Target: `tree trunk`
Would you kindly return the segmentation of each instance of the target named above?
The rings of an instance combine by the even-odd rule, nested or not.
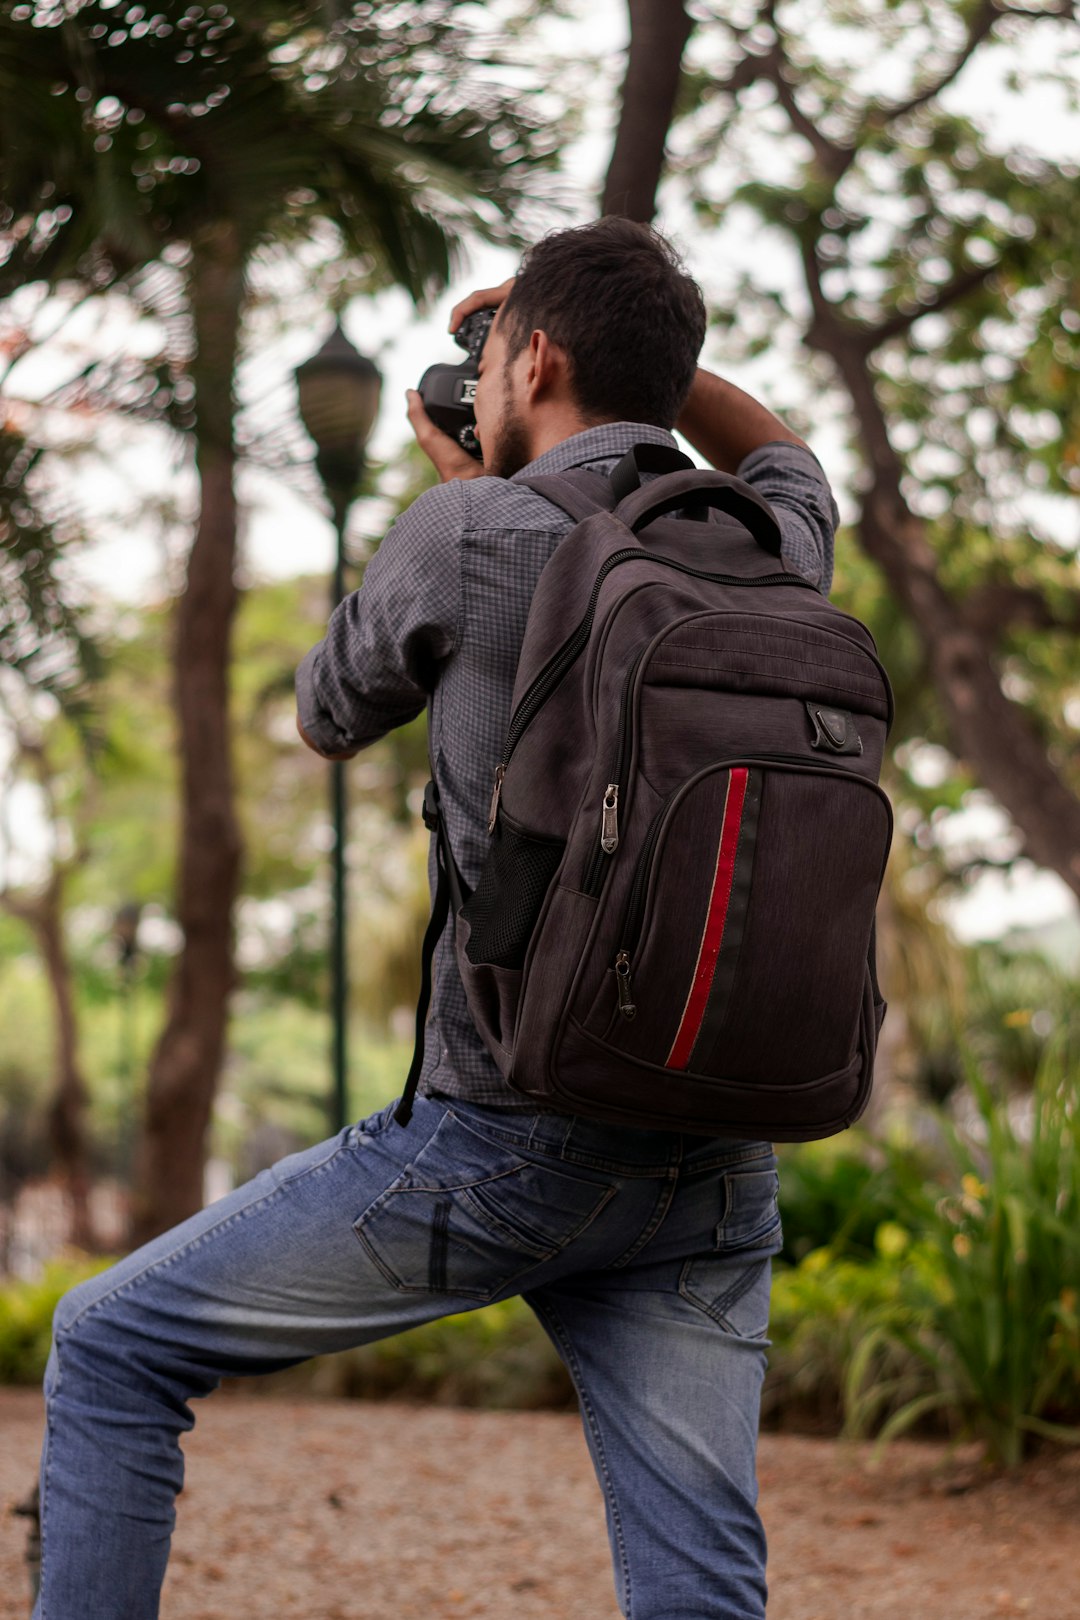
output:
[[[1080,898],[1080,801],[1055,768],[1027,710],[1004,694],[996,664],[996,629],[965,612],[965,604],[949,594],[940,581],[937,560],[921,519],[908,507],[901,490],[902,465],[889,439],[888,424],[877,397],[867,351],[838,318],[819,305],[809,342],[832,359],[849,391],[864,457],[873,479],[857,523],[861,547],[880,567],[918,632],[936,692],[947,720],[954,749],[1020,828],[1030,859],[1057,873]]]
[[[656,194],[664,163],[666,139],[674,110],[683,54],[693,26],[681,0],[628,0],[631,34],[620,114],[612,157],[602,196],[602,213],[619,215],[643,222],[652,221],[656,207]]]
[[[237,598],[234,576],[237,518],[234,484],[233,387],[244,295],[244,257],[236,228],[224,222],[202,232],[192,244],[190,291],[196,353],[191,365],[196,407],[196,459],[200,485],[200,512],[176,619],[175,690],[181,764],[181,830],[176,909],[184,940],[169,986],[167,1022],[151,1061],[145,1117],[137,1152],[131,1238],[142,1243],[201,1208],[207,1132],[225,1048],[229,998],[234,983],[233,908],[239,880],[241,841],[234,805],[229,716],[229,671],[231,632]]]
[[[95,1245],[89,1205],[90,1178],[85,1129],[87,1090],[78,1057],[77,1021],[72,984],[71,967],[64,935],[61,881],[53,877],[35,911],[34,922],[54,1004],[56,1020],[55,1084],[49,1111],[49,1130],[53,1157],[62,1174],[69,1203],[71,1243],[90,1251]]]
[[[75,1246],[92,1251],[96,1243],[89,1206],[89,1160],[85,1129],[87,1090],[78,1055],[78,1029],[70,961],[63,927],[63,899],[64,871],[55,868],[43,893],[30,900],[5,891],[0,897],[2,906],[31,929],[40,952],[53,1001],[56,1024],[56,1043],[54,1057],[54,1089],[48,1112],[49,1136],[53,1160],[60,1172],[69,1204],[69,1239]]]

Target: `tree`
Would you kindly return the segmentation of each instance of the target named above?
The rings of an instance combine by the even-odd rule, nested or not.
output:
[[[683,54],[693,26],[682,0],[628,0],[631,30],[626,72],[613,151],[603,190],[601,213],[620,215],[643,222],[651,221],[656,211],[656,196],[663,168],[667,137],[675,109]]]
[[[89,692],[100,673],[100,650],[86,628],[85,611],[63,576],[64,551],[84,538],[68,514],[52,510],[38,483],[42,453],[11,426],[0,429],[0,714],[6,718],[10,749],[0,801],[6,811],[12,782],[26,776],[39,790],[51,844],[44,871],[21,883],[11,878],[10,859],[13,842],[5,813],[0,824],[0,906],[29,929],[42,959],[55,1013],[54,1078],[48,1113],[51,1150],[65,1185],[71,1210],[71,1240],[82,1247],[93,1247],[85,1124],[87,1092],[79,1056],[76,1008],[65,928],[65,894],[72,876],[86,858],[86,846],[70,816],[73,781],[83,776],[95,740]]]
[[[230,637],[236,603],[235,378],[253,262],[269,243],[310,238],[330,226],[358,285],[399,281],[417,298],[445,281],[455,245],[467,226],[493,232],[512,204],[526,160],[540,157],[543,140],[505,94],[472,72],[469,37],[456,25],[454,0],[407,0],[398,5],[233,4],[120,11],[108,0],[66,5],[40,0],[8,9],[0,20],[0,173],[4,194],[0,296],[33,279],[98,292],[119,286],[144,306],[159,307],[179,339],[154,367],[122,362],[81,380],[84,397],[113,398],[190,434],[201,504],[176,617],[175,688],[181,762],[181,827],[176,910],[185,937],[170,987],[168,1016],[151,1068],[133,1237],[144,1240],[200,1207],[205,1135],[223,1051],[234,969],[232,923],[242,843],[235,815],[229,720]]]
[[[1067,705],[1079,683],[1080,583],[1067,537],[1071,500],[1080,488],[1080,398],[1074,382],[1080,351],[1080,193],[1077,165],[1002,139],[991,123],[964,110],[963,79],[975,57],[987,58],[1038,106],[1041,95],[1076,110],[1077,11],[1073,0],[1019,7],[1002,0],[861,0],[824,7],[763,0],[726,7],[723,19],[699,26],[682,80],[674,179],[721,243],[750,230],[757,249],[754,268],[729,277],[720,310],[734,355],[750,356],[773,344],[803,355],[817,413],[843,416],[858,466],[855,537],[879,574],[878,605],[918,659],[921,734],[948,746],[968,784],[980,782],[1011,816],[1030,859],[1056,872],[1080,896],[1080,781]],[[615,157],[634,130],[640,217],[651,217],[649,184],[663,164],[671,73],[684,48],[664,0],[633,0],[629,14],[640,41],[649,26],[653,71],[635,73],[632,44]],[[1052,65],[1028,65],[1024,52],[1037,34],[1054,33]]]
[[[29,775],[40,791],[51,845],[43,875],[23,883],[12,882],[6,872],[0,878],[0,906],[28,928],[40,953],[52,1001],[54,1017],[54,1083],[48,1110],[49,1137],[53,1158],[65,1187],[69,1203],[71,1242],[90,1250],[95,1244],[89,1204],[89,1157],[85,1126],[87,1086],[79,1054],[78,1026],[71,961],[66,934],[66,894],[72,877],[88,856],[84,841],[72,837],[72,821],[63,802],[73,774],[59,756],[66,741],[70,753],[72,738],[57,734],[65,728],[37,725],[30,704],[10,701],[13,694],[0,692],[0,713],[4,713],[15,741],[4,787],[5,798],[17,778]],[[13,846],[8,828],[2,830],[5,853]],[[85,780],[85,772],[77,766],[74,774]]]

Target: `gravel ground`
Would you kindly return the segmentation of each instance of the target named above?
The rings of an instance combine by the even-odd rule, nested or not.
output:
[[[515,1414],[229,1396],[200,1405],[197,1433],[187,1439],[188,1473],[162,1612],[165,1620],[388,1620],[616,1620],[602,1508],[576,1418],[557,1414]],[[896,1442],[877,1469],[869,1466],[869,1448],[800,1437],[764,1435],[758,1452],[761,1505],[770,1541],[770,1620],[979,1620],[1028,1615],[1044,1620],[1080,1620],[1080,1452],[1048,1453],[1007,1478],[981,1474],[970,1450],[955,1453],[921,1442]],[[33,1479],[41,1427],[41,1402],[34,1392],[0,1391],[0,1620],[25,1620],[22,1522],[8,1511]]]

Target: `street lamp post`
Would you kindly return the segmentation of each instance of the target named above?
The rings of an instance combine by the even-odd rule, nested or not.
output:
[[[316,447],[315,464],[329,502],[337,540],[330,601],[331,612],[345,596],[345,531],[348,513],[356,496],[364,464],[366,446],[378,409],[382,377],[374,363],[355,349],[338,323],[319,351],[295,370],[301,420]],[[332,990],[332,1089],[330,1108],[332,1130],[341,1130],[348,1121],[347,1046],[347,941],[346,868],[347,805],[344,763],[334,761],[330,767],[330,801],[333,833],[332,864],[331,980]]]

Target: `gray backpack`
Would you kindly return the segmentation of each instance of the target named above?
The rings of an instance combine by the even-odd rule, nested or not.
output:
[[[829,603],[807,580],[778,566],[781,534],[771,507],[734,476],[697,470],[679,452],[643,444],[607,478],[584,471],[529,480],[529,486],[578,521],[544,568],[530,608],[503,755],[495,770],[489,855],[473,892],[461,882],[429,783],[424,817],[437,839],[439,883],[426,945],[416,1053],[397,1118],[408,1121],[420,1069],[432,954],[452,906],[458,963],[476,1028],[512,1089],[538,1104],[631,1126],[785,1141],[824,1137],[850,1126],[867,1104],[884,1006],[874,972],[874,915],[891,839],[891,806],[877,783],[892,712],[891,690],[867,628]]]

